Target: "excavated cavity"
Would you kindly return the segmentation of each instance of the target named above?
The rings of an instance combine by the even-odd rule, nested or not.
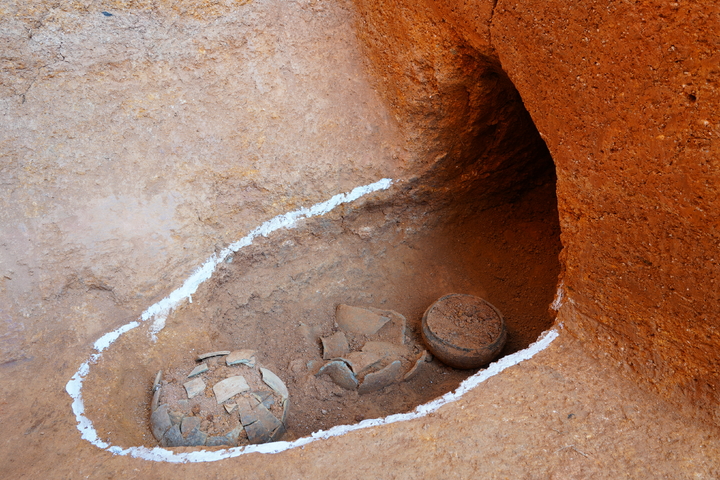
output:
[[[457,74],[455,87],[445,93],[454,99],[443,112],[421,109],[413,113],[416,128],[437,124],[431,141],[415,148],[425,151],[416,177],[396,181],[391,190],[336,208],[326,215],[302,221],[295,229],[276,231],[265,238],[259,237],[221,265],[192,296],[192,300],[171,312],[155,343],[148,345],[149,326],[128,332],[100,360],[86,380],[84,395],[88,414],[101,438],[114,445],[158,445],[149,430],[151,386],[157,370],[192,368],[187,359],[207,351],[251,349],[257,352],[257,361],[277,374],[288,387],[291,407],[286,418],[284,440],[290,440],[332,427],[408,411],[452,390],[476,370],[454,370],[435,359],[423,363],[404,381],[416,358],[429,359],[423,352],[420,325],[422,314],[436,300],[452,292],[482,296],[501,311],[506,321],[508,338],[501,356],[524,349],[551,325],[553,319],[549,311],[558,279],[560,243],[553,161],[512,83],[497,64],[468,55],[463,56],[467,69]],[[332,382],[328,375],[316,375],[324,364],[321,340],[339,332],[334,313],[340,304],[396,312],[407,320],[407,355],[399,359],[394,383],[382,388],[355,387],[340,363],[331,368],[343,381]],[[359,351],[363,342],[350,338],[350,350]]]
[[[508,325],[508,341],[502,356],[523,349],[553,322],[547,308],[554,294],[559,267],[557,256],[560,250],[554,179],[549,173],[526,186],[523,194],[486,210],[460,199],[415,203],[408,194],[412,187],[400,186],[359,206],[343,206],[322,217],[303,221],[296,229],[278,231],[244,248],[218,267],[212,278],[200,286],[190,302],[171,313],[155,343],[148,344],[148,327],[129,331],[108,349],[85,381],[84,396],[88,417],[93,421],[101,439],[116,445],[157,445],[148,427],[152,384],[156,371],[176,367],[193,355],[214,350],[256,349],[258,360],[272,370],[288,385],[291,402],[284,440],[297,438],[321,429],[407,411],[453,389],[476,370],[454,370],[434,360],[413,377],[377,391],[363,394],[341,388],[325,377],[314,376],[323,355],[319,338],[337,331],[334,315],[338,304],[394,310],[407,318],[409,339],[420,345],[419,325],[423,310],[443,295],[454,292],[473,294],[487,299],[501,310]]]

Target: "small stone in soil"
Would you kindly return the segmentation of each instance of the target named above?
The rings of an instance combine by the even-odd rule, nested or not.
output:
[[[362,383],[358,389],[358,394],[364,394],[379,390],[396,382],[402,378],[402,369],[400,361],[396,360],[381,370],[370,374],[366,375]]]
[[[201,374],[207,372],[209,369],[206,363],[202,363],[194,368],[190,374],[189,373],[188,378],[191,378]]]
[[[289,363],[289,367],[290,371],[294,374],[300,374],[306,368],[304,360],[299,358],[293,360]]]
[[[204,392],[206,386],[204,382],[201,378],[196,378],[183,384],[187,392],[188,398],[192,398]]]
[[[390,320],[388,317],[384,317],[366,309],[340,304],[336,310],[336,321],[339,327],[348,332],[369,335],[375,334],[382,326]]]
[[[349,352],[349,346],[345,334],[342,332],[337,332],[330,336],[321,338],[323,349],[323,359],[329,360],[343,356]]]
[[[358,386],[358,380],[344,361],[340,360],[335,360],[328,363],[318,371],[317,376],[324,375],[328,375],[334,383],[343,388],[349,390],[355,390]]]
[[[289,395],[287,388],[284,383],[279,377],[269,370],[264,368],[259,368],[262,374],[262,378],[264,382],[284,399],[288,399]]]
[[[215,351],[207,353],[199,355],[198,354],[197,361],[201,361],[207,358],[218,356],[221,356],[228,355],[232,352],[228,351]]]
[[[217,403],[221,404],[236,395],[250,389],[244,377],[240,375],[229,377],[217,383],[213,388],[216,398]]]
[[[237,407],[237,404],[233,403],[229,404],[225,404],[224,407],[228,414],[232,413]]]
[[[256,358],[255,357],[256,351],[252,350],[244,349],[245,350],[234,351],[229,354],[226,358],[226,362],[227,366],[230,366],[238,364],[244,364],[250,367],[254,367],[256,362]]]
[[[201,420],[197,417],[183,417],[180,427],[181,434],[185,436],[189,433],[194,429],[199,427]]]

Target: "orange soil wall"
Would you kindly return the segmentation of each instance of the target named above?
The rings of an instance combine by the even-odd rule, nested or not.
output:
[[[496,9],[492,33],[503,64],[527,104],[555,159],[559,178],[558,193],[564,247],[565,283],[570,301],[564,316],[570,331],[626,365],[635,376],[651,384],[660,392],[679,401],[686,397],[712,415],[718,398],[720,358],[717,315],[720,249],[718,159],[720,53],[717,33],[720,29],[718,4],[710,1],[676,4],[665,2],[584,2],[580,3],[523,1],[515,3],[501,2]]]
[[[416,143],[441,149],[462,137],[464,145],[474,145],[466,119],[490,118],[496,106],[489,99],[457,108],[457,85],[469,90],[488,83],[482,72],[500,64],[518,91],[555,160],[558,177],[558,197],[562,230],[565,302],[559,316],[565,327],[603,358],[624,366],[629,375],[680,404],[694,404],[713,417],[719,396],[720,346],[718,327],[720,238],[718,210],[720,79],[720,9],[714,1],[688,2],[640,2],[529,0],[499,1],[493,10],[491,1],[428,0],[424,2],[355,0],[366,22],[359,27],[383,90]],[[465,159],[467,150],[456,149],[456,159]],[[452,61],[457,52],[469,62]],[[441,98],[427,98],[430,90]]]
[[[429,184],[442,189],[452,189],[454,193],[473,191],[474,195],[492,194],[518,183],[516,179],[532,176],[550,162],[549,155],[528,114],[517,91],[501,68],[497,57],[489,42],[489,24],[493,1],[479,0],[464,9],[451,10],[440,2],[354,0],[361,16],[357,28],[379,89],[388,102],[407,139],[408,158],[415,158],[412,170]],[[461,19],[470,17],[468,11],[477,11],[476,23],[462,23]],[[480,192],[476,188],[483,178],[493,177]],[[474,30],[458,28],[469,24]],[[538,161],[538,156],[548,162]]]

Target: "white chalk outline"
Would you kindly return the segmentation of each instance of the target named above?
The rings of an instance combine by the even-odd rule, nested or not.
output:
[[[298,220],[326,214],[341,204],[352,202],[372,192],[389,189],[393,182],[386,178],[371,184],[355,188],[351,192],[336,195],[324,202],[319,203],[309,208],[302,208],[276,217],[264,223],[239,240],[208,259],[175,291],[143,312],[139,320],[130,322],[100,337],[94,344],[95,352],[79,368],[66,385],[66,391],[73,400],[72,408],[82,438],[97,447],[118,455],[153,461],[180,463],[212,462],[255,452],[271,454],[306,445],[321,439],[326,439],[357,430],[419,418],[436,411],[444,405],[455,401],[482,382],[510,367],[530,358],[547,347],[558,336],[558,332],[552,329],[543,333],[538,340],[527,348],[502,358],[488,367],[463,381],[456,390],[415,408],[412,412],[392,415],[382,418],[365,420],[355,425],[338,425],[326,431],[319,431],[291,442],[276,442],[211,451],[203,450],[181,453],[159,447],[150,448],[141,446],[124,448],[112,445],[100,440],[91,420],[84,415],[85,409],[82,397],[82,384],[92,365],[96,363],[106,349],[123,334],[152,319],[150,331],[152,340],[161,331],[170,312],[185,300],[192,301],[191,297],[202,283],[210,278],[218,265],[228,257],[242,248],[251,244],[254,238],[267,235],[281,228],[293,228]]]
[[[555,311],[558,312],[564,303],[565,299],[564,280],[561,280],[557,288],[555,297],[550,307]]]

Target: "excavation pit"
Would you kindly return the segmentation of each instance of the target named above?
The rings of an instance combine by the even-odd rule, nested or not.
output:
[[[152,383],[158,369],[181,365],[194,355],[214,350],[256,350],[258,361],[285,381],[293,405],[287,414],[282,440],[293,440],[328,428],[409,411],[454,389],[477,369],[457,370],[422,352],[421,318],[430,305],[448,292],[462,292],[488,299],[504,313],[509,338],[500,356],[525,348],[553,323],[547,307],[553,300],[558,272],[559,237],[553,179],[550,175],[543,181],[537,180],[515,199],[483,208],[467,204],[413,202],[403,191],[378,194],[363,203],[341,207],[321,217],[303,220],[295,228],[260,237],[219,264],[211,278],[200,285],[190,301],[170,312],[161,330],[151,321],[122,335],[94,366],[84,385],[85,408],[101,438],[114,445],[159,445],[147,424],[152,413]],[[337,357],[323,358],[323,342],[341,330],[336,314],[339,305],[396,312],[406,319],[405,336],[413,350],[393,381],[377,383],[378,388],[343,388],[328,375],[318,373],[323,366]],[[360,352],[368,337],[347,332],[348,353]],[[193,368],[192,361],[181,371],[186,377]],[[175,449],[201,448],[186,445]]]

